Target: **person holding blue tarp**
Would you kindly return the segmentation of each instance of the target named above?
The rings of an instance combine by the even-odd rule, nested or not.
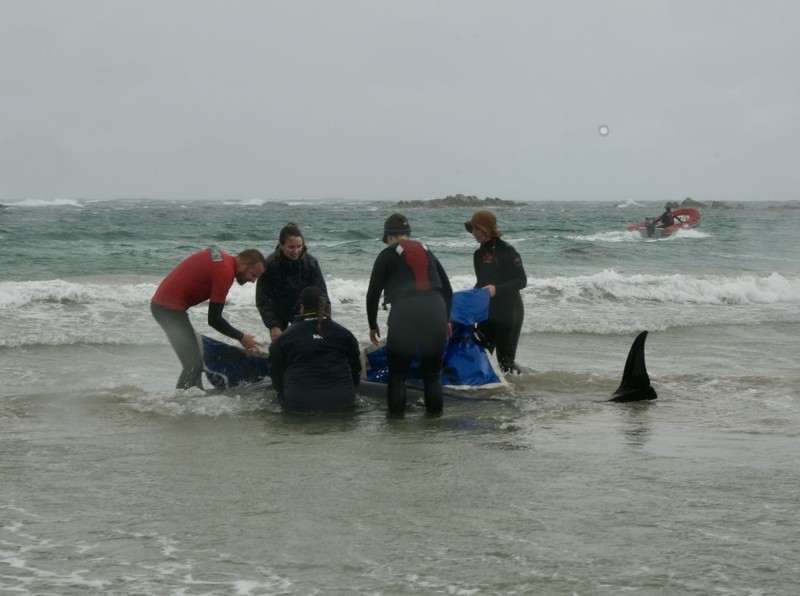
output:
[[[366,303],[370,340],[377,345],[380,332],[377,317],[381,294],[385,292],[385,303],[392,303],[388,319],[387,349],[388,373],[387,397],[389,416],[400,417],[405,413],[407,399],[405,383],[413,360],[418,358],[424,387],[424,399],[426,410],[430,415],[440,415],[443,409],[443,396],[441,375],[444,353],[449,333],[449,316],[453,292],[447,275],[438,260],[423,243],[410,239],[411,229],[408,220],[404,215],[396,213],[385,220],[382,241],[388,245],[377,257],[373,265],[366,298]]]
[[[527,286],[527,278],[520,255],[513,246],[501,238],[502,234],[497,228],[497,220],[495,214],[487,210],[481,210],[474,213],[471,219],[463,225],[481,246],[473,253],[473,263],[477,280],[475,287],[487,289],[491,295],[488,319],[477,324],[478,332],[483,337],[490,352],[496,351],[497,359],[503,372],[519,372],[515,361],[517,348],[524,316],[524,309],[520,291]]]
[[[354,407],[361,373],[360,351],[358,341],[349,330],[329,318],[326,313],[327,298],[320,288],[309,286],[302,290],[299,297],[299,312],[291,326],[271,343],[269,350],[269,374],[280,401],[285,409],[293,411],[318,410],[346,410]]]

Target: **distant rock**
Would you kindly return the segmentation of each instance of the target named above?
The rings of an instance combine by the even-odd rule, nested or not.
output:
[[[687,197],[682,201],[681,206],[685,208],[704,208],[708,206],[703,203],[696,201],[689,197]]]
[[[800,204],[792,203],[793,204],[777,205],[771,205],[766,208],[766,210],[773,211],[783,211],[800,210]]]
[[[492,207],[517,207],[522,205],[522,203],[497,198],[487,197],[482,200],[475,196],[471,195],[456,194],[448,196],[444,198],[424,200],[400,201],[393,206],[397,208],[440,207],[469,207],[473,208]]]
[[[726,210],[733,209],[734,207],[722,201],[712,201],[710,207],[713,209]]]
[[[680,208],[693,208],[698,209],[709,208],[719,210],[726,210],[736,208],[742,208],[742,205],[736,205],[736,207],[722,201],[713,201],[709,204],[703,203],[695,200],[687,196],[682,202],[670,201],[666,204],[673,209]]]
[[[696,202],[692,200],[687,198],[681,204],[677,201],[667,201],[665,204],[665,208],[668,207],[672,209],[677,209],[683,207],[696,207]],[[687,201],[691,201],[692,204],[688,204]]]

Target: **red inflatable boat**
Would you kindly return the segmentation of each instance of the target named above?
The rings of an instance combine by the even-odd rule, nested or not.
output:
[[[679,208],[671,211],[675,221],[672,225],[665,227],[659,227],[661,216],[654,217],[644,221],[631,225],[626,228],[627,231],[638,231],[643,237],[650,238],[654,238],[667,237],[682,229],[688,229],[696,227],[700,224],[701,216],[698,210],[691,208]]]

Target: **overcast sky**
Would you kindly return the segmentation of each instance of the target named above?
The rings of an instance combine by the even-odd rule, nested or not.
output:
[[[0,13],[0,200],[139,197],[186,199],[428,199],[459,193],[519,200],[758,200],[798,200],[800,189],[800,1],[726,0],[485,0],[94,1],[1,0]]]

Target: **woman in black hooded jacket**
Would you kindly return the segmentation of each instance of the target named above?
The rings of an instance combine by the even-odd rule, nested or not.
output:
[[[256,285],[255,301],[263,322],[269,331],[272,342],[291,324],[298,309],[299,296],[303,289],[310,286],[317,287],[327,296],[327,287],[317,260],[308,253],[303,234],[297,225],[290,222],[280,232],[279,243],[274,252],[266,257],[266,270],[259,278]],[[330,303],[325,310],[330,316]]]

